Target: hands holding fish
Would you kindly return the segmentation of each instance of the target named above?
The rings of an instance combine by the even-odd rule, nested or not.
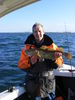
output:
[[[54,61],[58,58],[63,55],[68,59],[71,59],[72,57],[72,55],[68,52],[64,52],[63,49],[59,48],[59,50],[55,50],[48,48],[50,49],[45,48],[45,46],[40,47],[42,48],[37,48],[26,50],[25,51],[26,55],[30,57],[30,60],[32,64],[34,64],[38,61],[42,61],[44,59],[50,59]]]
[[[32,55],[30,58],[32,64],[35,64],[37,62],[38,58],[38,56],[36,55]]]
[[[30,58],[32,64],[35,64],[38,60],[39,59],[41,58],[36,55],[32,55]],[[58,57],[62,56],[62,53],[58,52],[55,52],[55,61]]]
[[[55,60],[61,56],[62,56],[62,53],[59,52],[55,52]]]

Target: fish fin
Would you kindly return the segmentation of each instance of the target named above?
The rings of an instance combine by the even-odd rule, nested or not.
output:
[[[64,54],[67,59],[71,59],[72,57],[72,53],[71,55],[68,51],[68,53],[64,53]]]
[[[37,51],[37,55],[40,59],[41,57],[41,56],[39,52],[40,51]]]
[[[63,48],[61,47],[60,46],[59,51],[63,52]]]

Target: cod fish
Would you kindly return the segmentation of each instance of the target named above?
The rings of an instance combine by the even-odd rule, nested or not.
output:
[[[59,48],[59,50],[55,50],[50,48],[49,49],[45,46],[43,46],[39,48],[33,48],[32,50],[32,48],[28,50],[25,50],[26,55],[30,56],[33,55],[37,55],[39,58],[44,59],[48,59],[55,60],[55,52],[59,52],[63,54],[61,55],[64,55],[67,59],[71,59],[72,57],[72,55],[68,52],[64,52],[62,48]]]

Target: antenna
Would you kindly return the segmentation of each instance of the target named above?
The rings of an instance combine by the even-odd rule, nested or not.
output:
[[[68,52],[70,52],[69,43],[69,38],[68,33],[66,28],[67,28],[65,23],[65,33],[67,37],[67,42],[68,48]],[[70,58],[70,63],[71,67],[72,77],[73,77],[72,67],[71,63],[71,59]]]

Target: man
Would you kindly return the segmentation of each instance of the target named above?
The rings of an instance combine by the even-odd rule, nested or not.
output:
[[[48,48],[53,48],[51,49],[57,50],[59,49],[54,43],[52,39],[44,33],[43,26],[41,24],[37,23],[35,23],[32,28],[33,34],[29,35],[26,41],[25,42],[25,46],[22,50],[20,59],[18,65],[19,68],[26,71],[27,73],[26,77],[25,78],[26,84],[26,88],[27,92],[29,95],[30,96],[33,98],[34,97],[40,96],[42,98],[46,98],[46,99],[50,98],[49,94],[52,94],[52,91],[55,91],[55,84],[53,72],[53,69],[58,67],[58,66],[60,67],[63,63],[62,54],[57,52],[55,52],[55,58],[54,60],[44,59],[40,61],[39,57],[36,55],[27,56],[25,52],[25,50],[28,50],[32,48],[32,49],[36,47],[37,48],[39,48],[44,45]]]

